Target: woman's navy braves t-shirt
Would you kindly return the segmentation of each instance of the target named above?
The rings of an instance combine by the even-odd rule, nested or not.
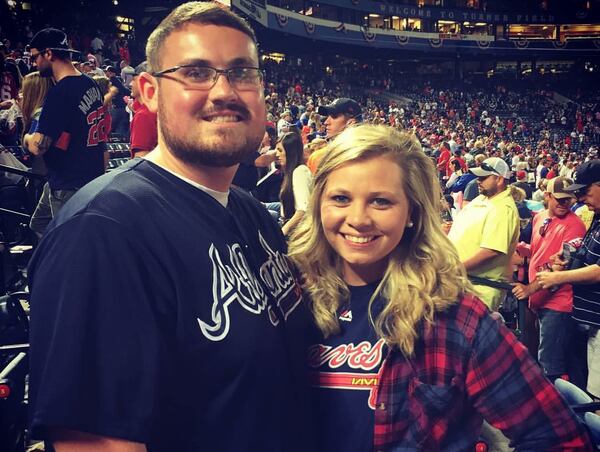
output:
[[[320,341],[309,348],[308,361],[315,414],[318,451],[341,451],[348,452],[371,451],[373,446],[374,414],[378,376],[386,351],[384,340],[377,337],[368,317],[368,308],[369,302],[380,281],[366,285],[350,287],[350,300],[337,312],[342,333]],[[374,317],[381,311],[381,301],[377,299],[373,308]]]

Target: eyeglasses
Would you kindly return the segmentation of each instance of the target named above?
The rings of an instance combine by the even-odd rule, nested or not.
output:
[[[30,59],[31,57],[31,61],[36,61],[38,58],[40,56],[47,52],[47,49],[45,49],[35,54],[31,54]]]
[[[544,218],[543,224],[540,226],[539,233],[541,237],[544,237],[547,231],[552,220],[553,219],[549,217],[545,219]]]
[[[169,78],[168,74],[178,72],[181,78],[169,77],[186,85],[188,89],[197,90],[209,90],[213,88],[221,74],[225,75],[229,83],[236,89],[242,91],[252,91],[262,86],[262,82],[264,77],[264,73],[261,69],[252,67],[236,67],[228,69],[217,69],[209,66],[187,65],[182,65],[152,73],[153,76]]]

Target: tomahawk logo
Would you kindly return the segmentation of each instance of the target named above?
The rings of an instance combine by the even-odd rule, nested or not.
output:
[[[277,301],[277,307],[285,320],[301,301],[300,291],[293,291],[297,284],[284,255],[271,249],[259,232],[259,241],[262,247],[266,251],[268,258],[261,266],[258,272],[262,283],[257,278],[248,263],[239,244],[227,245],[228,255],[223,257],[212,243],[209,249],[209,257],[213,266],[212,277],[212,290],[213,304],[211,310],[211,321],[205,321],[198,318],[199,327],[204,336],[211,341],[219,341],[227,336],[231,325],[229,310],[232,302],[238,302],[240,306],[250,313],[258,315],[266,309],[268,297],[263,287],[263,284]],[[277,325],[279,320],[272,306],[268,306],[269,318],[273,325]]]

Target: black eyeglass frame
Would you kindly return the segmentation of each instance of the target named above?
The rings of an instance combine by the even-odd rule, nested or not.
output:
[[[188,88],[194,90],[211,90],[217,82],[220,75],[222,74],[226,77],[228,82],[233,86],[237,86],[230,81],[230,75],[232,71],[243,69],[247,69],[256,70],[260,78],[261,84],[264,80],[265,76],[265,71],[257,67],[241,66],[225,69],[219,69],[209,66],[194,64],[187,64],[183,65],[180,65],[160,71],[151,72],[152,76],[160,78],[176,72],[181,69],[188,68],[202,68],[214,70],[214,75],[211,86],[206,88]],[[185,80],[178,80],[182,83],[186,84]]]

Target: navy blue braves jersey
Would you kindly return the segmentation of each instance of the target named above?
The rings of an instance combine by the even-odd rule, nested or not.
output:
[[[373,447],[374,413],[379,374],[386,350],[384,340],[378,338],[368,318],[368,303],[380,281],[358,287],[350,287],[350,299],[337,314],[341,330],[340,334],[323,339],[309,348],[308,363],[311,384],[314,388],[312,392],[315,425],[317,437],[318,450],[323,452],[330,451],[359,452],[371,451]],[[381,301],[377,300],[373,310],[375,317],[381,309]]]
[[[31,307],[31,422],[34,435],[44,436],[46,427],[55,425],[145,443],[150,451],[304,451],[313,449],[304,442],[310,437],[304,405],[302,377],[305,346],[302,339],[310,320],[303,308],[301,290],[286,256],[283,236],[263,206],[239,189],[232,189],[226,209],[208,194],[146,160],[136,160],[94,181],[76,193],[50,226],[30,263]]]
[[[110,130],[111,118],[103,103],[103,97],[96,83],[89,77],[82,75],[78,76],[69,76],[62,79],[50,90],[45,100],[37,128],[37,132],[50,137],[53,142],[44,155],[49,185],[53,190],[64,189],[78,189],[93,179],[104,173],[104,162],[103,155]]]

